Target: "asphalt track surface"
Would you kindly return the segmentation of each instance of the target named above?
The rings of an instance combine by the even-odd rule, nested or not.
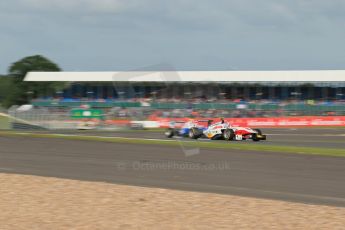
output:
[[[172,146],[126,144],[42,138],[18,137],[2,137],[0,139],[0,172],[34,175],[82,180],[95,181],[141,186],[155,187],[246,196],[316,204],[324,204],[345,207],[345,158],[283,153],[261,152],[236,150],[206,149],[189,148],[188,145]],[[273,134],[267,143],[262,142],[258,143],[248,142],[248,144],[266,144],[294,136],[299,138],[290,138],[295,146],[301,135],[310,134],[309,142],[304,144],[323,147],[325,144],[318,143],[317,132],[313,130],[264,130]],[[128,135],[133,137],[138,135],[142,138],[150,138],[161,134],[153,132],[124,132],[118,133],[110,132],[104,133],[91,131],[93,132],[80,132],[81,135],[102,135],[123,136]],[[319,129],[330,136],[324,136],[319,140],[330,141],[335,140],[339,141],[339,146],[343,146],[345,129],[333,130]],[[272,138],[277,136],[277,140]]]

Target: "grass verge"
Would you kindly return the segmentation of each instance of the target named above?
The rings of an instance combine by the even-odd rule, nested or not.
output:
[[[10,125],[9,118],[0,114],[0,130],[3,129],[9,129],[10,127]]]
[[[147,139],[135,138],[112,137],[90,136],[67,135],[59,134],[50,134],[30,133],[28,132],[22,133],[10,131],[0,131],[0,136],[25,136],[37,138],[56,138],[70,140],[75,140],[96,141],[116,143],[137,144],[142,144],[170,146],[183,146],[188,147],[208,148],[222,149],[250,151],[271,152],[292,153],[296,154],[317,155],[330,156],[345,157],[345,149],[322,148],[304,147],[291,146],[275,145],[260,145],[260,143],[255,144],[245,145],[243,143],[229,142],[212,142],[190,141],[166,140]]]

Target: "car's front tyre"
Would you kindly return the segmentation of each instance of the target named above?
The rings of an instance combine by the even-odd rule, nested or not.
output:
[[[173,137],[175,132],[173,128],[168,128],[165,133],[165,136],[168,138],[172,138]]]
[[[262,135],[262,131],[259,129],[252,129],[257,132],[258,135]]]
[[[255,142],[257,142],[261,140],[258,136],[262,137],[260,136],[262,136],[262,131],[259,129],[255,129],[253,130],[257,132],[258,133],[254,133],[252,136],[252,140]]]
[[[199,136],[199,130],[197,128],[193,127],[194,128],[190,128],[189,133],[190,134],[188,134],[191,139],[195,139],[199,138],[200,134]]]

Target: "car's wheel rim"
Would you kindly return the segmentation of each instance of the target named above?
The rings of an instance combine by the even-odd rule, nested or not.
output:
[[[192,137],[194,136],[192,129],[189,133],[189,136]]]

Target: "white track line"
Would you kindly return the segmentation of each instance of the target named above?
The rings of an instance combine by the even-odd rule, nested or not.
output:
[[[0,171],[13,171],[15,169],[9,168],[4,168],[0,167]]]

